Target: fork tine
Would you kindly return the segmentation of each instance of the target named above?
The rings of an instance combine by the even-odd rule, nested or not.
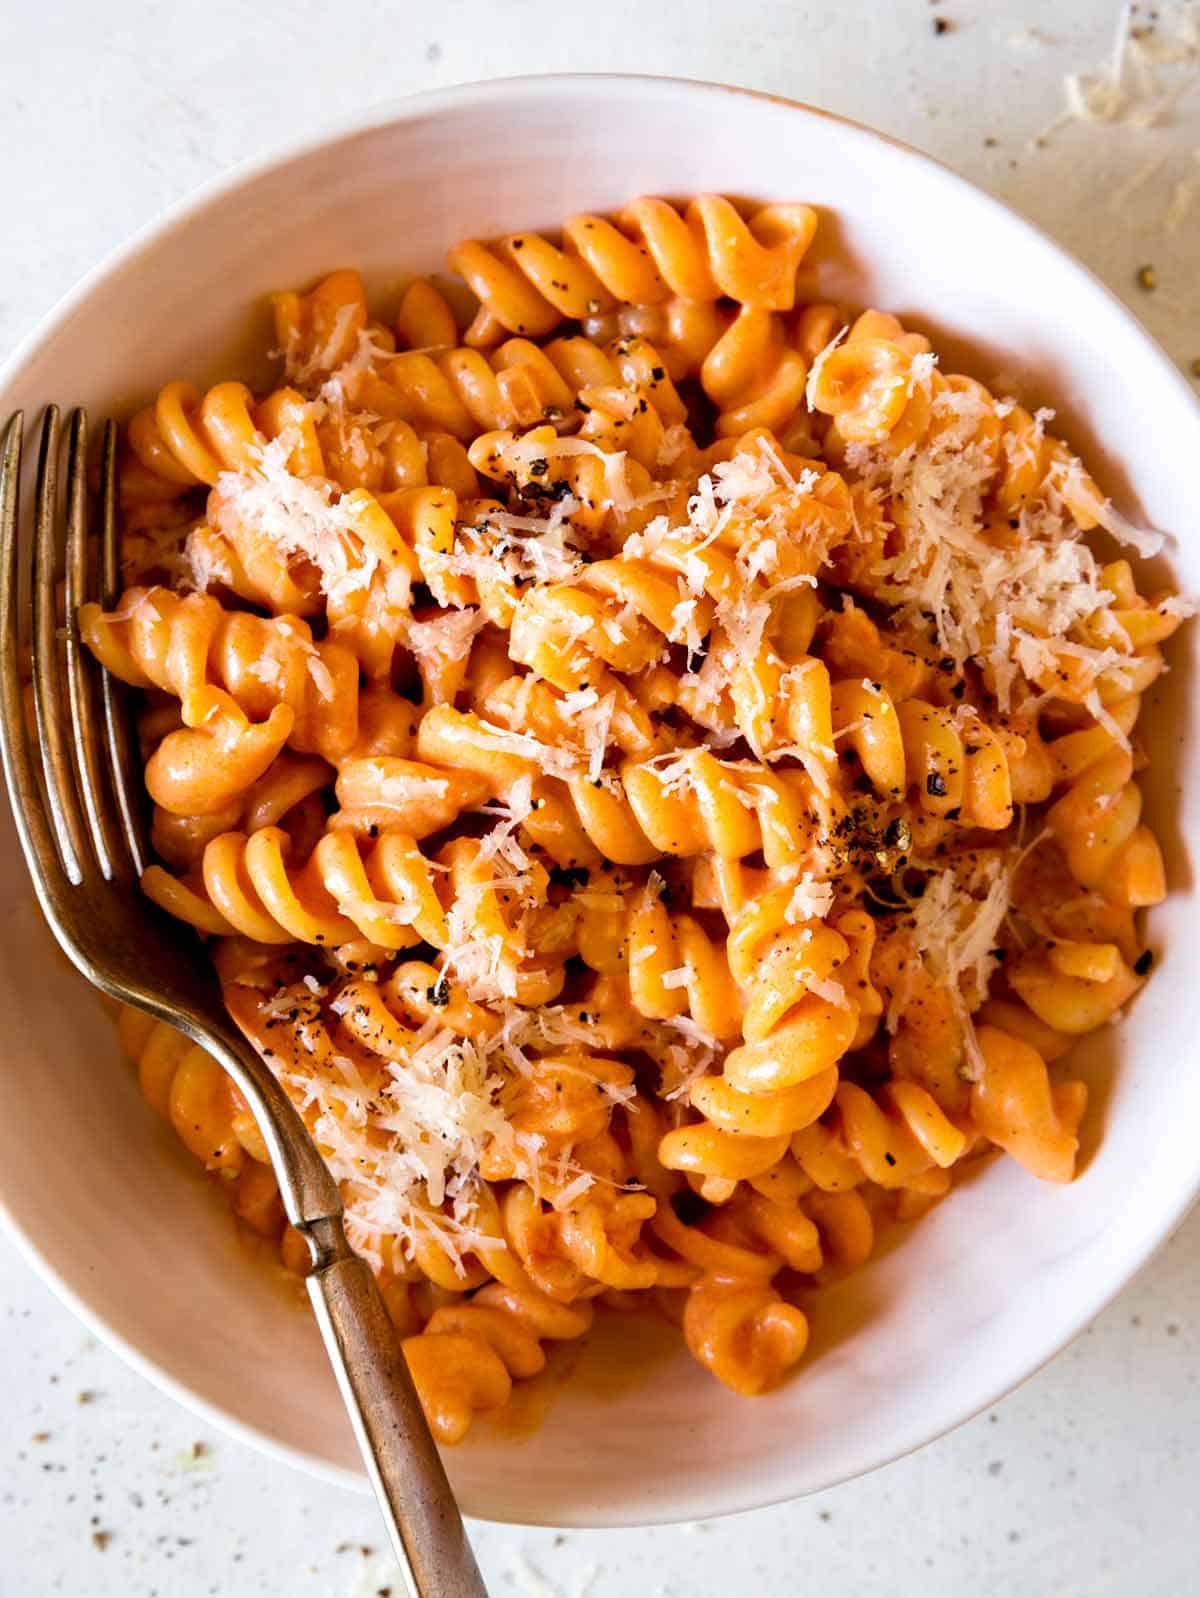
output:
[[[21,673],[18,580],[18,514],[23,425],[23,413],[17,412],[7,421],[0,453],[0,753],[18,837],[42,904],[53,920],[52,905],[61,886],[61,871],[30,746]]]
[[[66,671],[77,779],[92,843],[102,872],[108,881],[130,874],[130,863],[105,780],[97,688],[97,665],[81,645],[77,620],[79,606],[88,597],[89,563],[86,469],[88,433],[86,413],[80,408],[71,413],[68,430],[67,473],[66,618]]]
[[[131,698],[124,686],[107,671],[101,671],[101,691],[111,780],[123,835],[136,874],[140,879],[151,859],[146,837],[143,769],[132,724]],[[116,494],[116,425],[110,418],[105,425],[101,460],[100,489],[101,537],[99,562],[100,602],[105,610],[111,610],[117,602],[120,578]]]
[[[42,758],[49,815],[65,871],[74,886],[83,881],[86,844],[66,733],[67,713],[60,670],[56,595],[58,466],[60,431],[58,407],[48,406],[44,420],[38,466],[35,507],[35,531],[32,564],[33,626],[32,645],[35,717]]]

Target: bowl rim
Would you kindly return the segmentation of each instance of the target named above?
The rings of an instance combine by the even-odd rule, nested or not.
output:
[[[451,115],[468,106],[517,98],[526,91],[567,91],[602,97],[615,89],[638,86],[661,95],[746,98],[826,121],[923,165],[948,187],[967,193],[1010,229],[1016,229],[1051,252],[1099,293],[1200,422],[1200,400],[1178,366],[1130,307],[1087,265],[1035,223],[934,156],[898,138],[849,117],[780,94],[716,81],[660,74],[554,72],[471,80],[394,97],[305,129],[292,138],[218,172],[172,202],[115,245],[44,312],[0,366],[0,401],[46,344],[105,279],[245,185],[343,141],[425,115]],[[866,1462],[804,1492],[740,1490],[733,1482],[715,1504],[678,1510],[665,1520],[633,1503],[616,1518],[610,1508],[602,1518],[526,1520],[464,1503],[464,1512],[480,1521],[553,1527],[634,1528],[721,1517],[779,1504],[859,1478],[909,1455],[990,1408],[1055,1359],[1121,1293],[1169,1239],[1200,1197],[1200,1154],[1190,1187],[1151,1228],[1137,1230],[1102,1287],[1082,1300],[1048,1348],[1022,1360],[966,1412],[932,1415],[926,1423],[911,1423],[900,1438],[867,1453]],[[113,1328],[19,1226],[0,1187],[0,1225],[51,1292],[103,1343],[150,1383],[222,1432],[317,1479],[361,1494],[370,1490],[365,1473],[331,1463],[241,1420],[234,1412],[207,1399]]]

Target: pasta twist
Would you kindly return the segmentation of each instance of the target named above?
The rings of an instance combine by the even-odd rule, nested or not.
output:
[[[791,344],[783,318],[760,306],[745,303],[734,320],[706,354],[699,373],[704,392],[717,408],[716,433],[722,437],[738,437],[758,427],[783,435],[803,403],[808,373],[804,356]]]
[[[164,386],[153,405],[140,410],[131,421],[127,434],[130,451],[144,474],[135,484],[142,498],[170,498],[199,486],[214,486],[223,472],[239,472],[255,465],[263,443],[282,438],[287,443],[289,468],[306,477],[322,474],[323,457],[308,406],[302,395],[292,388],[281,388],[259,403],[243,383],[223,382],[202,393],[192,385],[178,380]]]
[[[570,802],[570,795],[562,781],[542,776],[537,757],[541,747],[526,735],[515,735],[470,712],[460,712],[449,706],[434,706],[423,716],[418,733],[418,754],[432,765],[452,767],[479,775],[487,782],[490,794],[503,802],[520,805],[522,832],[562,868],[591,867],[600,863],[600,854],[584,830]]]
[[[626,977],[631,1002],[639,1014],[658,1020],[688,1014],[707,1034],[725,1039],[737,1036],[741,1003],[723,952],[694,917],[673,913],[665,902],[665,885],[653,876],[637,892],[622,892],[620,878],[610,878],[611,885],[593,877],[586,893],[578,898],[578,943],[580,956],[595,972]]]
[[[263,778],[294,730],[294,712],[283,704],[273,708],[265,721],[253,724],[231,695],[218,690],[208,696],[197,726],[180,728],[167,734],[147,761],[145,775],[147,790],[159,809],[178,816],[218,814],[243,801],[249,790]]]
[[[486,347],[499,342],[503,330],[536,338],[551,332],[564,318],[577,320],[600,313],[615,303],[656,304],[675,294],[688,301],[712,302],[723,296],[766,309],[790,309],[794,302],[796,272],[817,227],[815,212],[803,205],[762,206],[745,222],[728,199],[702,195],[682,214],[663,200],[639,198],[620,215],[619,226],[599,216],[581,215],[564,223],[562,249],[537,234],[512,234],[490,245],[472,239],[456,246],[447,257],[450,268],[466,279],[480,301],[480,310],[466,336],[466,343]]]
[[[141,1012],[123,1008],[120,1013],[119,1035],[123,1051],[138,1069],[139,1086],[147,1101],[172,1126],[182,1142],[210,1172],[232,1180],[241,1174],[249,1160],[266,1161],[266,1151],[250,1110],[235,1084],[210,1055],[165,1023],[155,1021]]]
[[[420,1400],[438,1443],[458,1443],[466,1433],[475,1415],[501,1407],[510,1395],[513,1381],[532,1378],[543,1370],[547,1360],[540,1344],[547,1341],[571,1341],[584,1336],[592,1324],[593,1310],[588,1300],[569,1305],[559,1303],[529,1285],[515,1286],[493,1282],[466,1299],[436,1308],[419,1335],[404,1340],[404,1351]]]
[[[79,610],[80,635],[112,675],[137,687],[157,687],[180,699],[185,723],[201,728],[210,713],[231,698],[247,717],[270,719],[280,707],[291,713],[283,739],[300,752],[318,754],[335,763],[350,753],[359,738],[360,695],[357,663],[351,651],[329,641],[314,642],[309,626],[296,616],[261,617],[225,610],[211,595],[191,594],[181,597],[163,588],[127,590],[112,614],[89,602]]]
[[[943,1173],[962,1157],[971,1139],[944,1111],[930,1092],[916,1082],[898,1079],[884,1085],[875,1097],[851,1082],[842,1082],[837,1090],[830,1122],[814,1123],[798,1132],[792,1140],[792,1154],[807,1177],[822,1191],[841,1191],[868,1181],[884,1188],[911,1188],[940,1195],[950,1185]]]
[[[202,396],[193,386],[175,381],[129,427],[135,470],[125,470],[121,490],[126,499],[166,499],[203,484],[211,487],[206,519],[189,533],[186,556],[197,583],[218,582],[245,599],[278,613],[313,614],[323,607],[322,578],[338,576],[353,587],[359,570],[379,564],[411,570],[414,529],[403,524],[413,493],[430,475],[424,458],[414,464],[408,439],[399,434],[382,450],[359,429],[350,439],[346,420],[314,422],[314,408],[293,388],[279,389],[258,403],[243,384],[221,383]],[[448,461],[443,447],[436,460],[441,473],[473,489],[477,482],[466,461]],[[289,516],[272,519],[271,494],[287,490]],[[364,485],[387,489],[395,521]],[[332,515],[338,523],[335,540],[321,539],[320,522]]]
[[[283,1205],[265,1147],[246,1102],[229,1077],[205,1051],[187,1041],[176,1030],[138,1011],[121,1007],[117,1031],[123,1051],[137,1070],[140,1088],[151,1107],[170,1124],[182,1143],[223,1185],[236,1216],[259,1235],[280,1244],[286,1232]]]
[[[784,1267],[799,1274],[814,1276],[823,1268],[824,1256],[819,1229],[801,1203],[811,1188],[792,1160],[786,1159],[771,1171],[745,1184],[727,1204],[713,1212],[707,1224],[709,1236],[744,1246],[748,1251],[763,1250],[779,1259]]]
[[[512,1379],[502,1358],[492,1345],[477,1334],[444,1331],[405,1338],[401,1347],[434,1439],[445,1446],[461,1442],[475,1416],[502,1409],[512,1395]]]
[[[401,361],[396,382],[389,379],[398,341],[414,356],[453,349],[458,343],[457,325],[447,301],[428,279],[415,279],[404,292],[392,331],[368,320],[363,284],[356,273],[335,272],[307,295],[284,294],[275,298],[276,331],[288,374],[300,390],[314,398],[311,413],[325,461],[324,471],[343,488],[392,489],[430,484],[450,488],[466,498],[479,492],[460,440],[450,431],[440,429],[420,407],[424,391],[421,365]],[[416,402],[421,436],[406,420],[406,395]],[[435,405],[451,404],[435,367],[431,380],[437,390]]]
[[[732,319],[732,314],[717,302],[688,300],[679,296],[673,296],[655,304],[621,304],[608,311],[587,316],[581,323],[586,337],[599,344],[622,338],[644,338],[658,353],[669,376],[674,383],[698,376],[706,357],[724,334]]]
[[[464,811],[480,806],[489,795],[488,783],[470,771],[433,766],[389,754],[348,759],[341,765],[334,790],[341,808],[330,821],[332,827],[374,836],[391,827],[420,841],[448,827]]]
[[[659,1147],[659,1160],[666,1168],[686,1171],[709,1202],[725,1202],[740,1181],[763,1176],[784,1158],[791,1138],[812,1126],[828,1107],[837,1089],[837,1061],[860,1037],[860,996],[872,1008],[870,986],[855,979],[850,990],[833,973],[848,975],[865,967],[873,934],[868,917],[853,914],[841,917],[841,929],[802,920],[788,921],[793,888],[785,885],[744,906],[732,921],[727,949],[731,973],[743,992],[742,1045],[726,1054],[721,1077],[703,1077],[690,1086],[689,1099],[705,1120],[667,1133]]]
[[[1013,817],[1012,783],[1005,744],[1007,740],[1017,755],[1024,753],[1024,743],[989,727],[976,712],[946,710],[917,697],[896,703],[881,683],[865,678],[834,683],[831,693],[832,732],[844,755],[848,749],[879,795],[897,799],[911,792],[915,803],[929,814],[996,831],[1009,827]]]
[[[450,946],[446,962],[464,981],[471,996],[483,999],[512,999],[529,1006],[548,1003],[558,995],[563,985],[566,950],[556,932],[554,915],[542,913],[550,880],[544,867],[536,862],[523,863],[517,871],[475,839],[456,838],[439,850],[438,864],[448,868],[445,891],[450,904],[447,921]]]
[[[368,323],[368,310],[364,285],[360,274],[347,268],[329,274],[305,295],[290,291],[273,295],[272,304],[276,339],[288,369],[307,379],[330,373],[346,364],[355,353],[357,343]]]
[[[1074,1177],[1079,1125],[1087,1103],[1087,1085],[1076,1079],[1051,1084],[1044,1060],[1032,1045],[991,1026],[982,1026],[977,1035],[984,1070],[971,1092],[971,1116],[977,1129],[1042,1180],[1068,1182]]]
[[[776,1386],[803,1355],[808,1339],[808,1323],[802,1311],[783,1300],[779,1293],[762,1281],[748,1281],[714,1275],[705,1277],[689,1290],[683,1323],[685,1340],[693,1356],[734,1392],[751,1397]]]
[[[507,485],[524,503],[547,508],[570,502],[566,518],[576,530],[588,535],[607,533],[623,537],[644,527],[652,518],[654,509],[671,497],[670,490],[658,487],[646,468],[634,459],[622,459],[584,437],[560,437],[551,424],[543,424],[519,436],[510,429],[479,434],[468,450],[470,463],[479,474]]]
[[[478,695],[473,706],[481,718],[556,748],[577,749],[581,763],[592,757],[581,738],[581,717],[591,714],[596,723],[607,717],[605,749],[616,748],[632,759],[648,759],[661,752],[665,737],[641,702],[621,679],[611,674],[599,674],[587,693],[568,696],[534,675],[507,675]]]
[[[480,433],[532,428],[548,422],[559,428],[575,421],[577,437],[608,449],[620,448],[642,466],[654,471],[671,448],[666,429],[684,423],[687,413],[654,347],[638,337],[615,340],[603,348],[582,337],[555,340],[543,347],[524,339],[510,339],[489,354],[469,348],[448,349],[434,355],[407,351],[388,363],[383,376],[395,395],[392,408],[422,433],[432,429],[461,440],[472,440]]]
[[[151,843],[156,856],[182,871],[197,865],[207,843],[224,832],[237,829],[253,832],[266,825],[285,824],[293,839],[299,833],[315,842],[325,823],[325,813],[318,797],[333,777],[332,769],[319,759],[293,755],[286,751],[277,756],[262,778],[228,805],[210,814],[177,814],[155,805],[151,827]]]
[[[870,960],[870,977],[886,1004],[889,1031],[888,1060],[895,1075],[923,1086],[947,1115],[958,1116],[965,1112],[969,1089],[962,1072],[965,1058],[964,1003],[956,980],[952,992],[950,983],[936,976],[916,949],[911,936],[903,927],[885,932],[876,943]]]
[[[1076,1036],[1092,1030],[1110,1020],[1137,991],[1141,983],[1115,943],[1058,939],[1023,954],[1006,974],[1010,986],[1038,1019],[1057,1033]]]
[[[582,1294],[595,1292],[597,1285],[617,1291],[638,1291],[656,1285],[661,1266],[642,1245],[642,1231],[645,1221],[655,1213],[655,1199],[644,1193],[606,1193],[596,1188],[564,1209],[546,1211],[530,1188],[520,1185],[507,1194],[503,1205],[509,1242],[531,1280],[547,1295],[560,1302],[575,1302]]]
[[[518,424],[519,412],[503,367],[498,372],[485,353],[469,348],[453,348],[431,354],[420,351],[401,352],[388,362],[382,377],[394,395],[392,403],[397,415],[421,432],[436,431],[467,442],[482,432],[506,428]]]
[[[808,396],[814,409],[833,418],[839,438],[848,443],[878,444],[892,439],[914,393],[913,352],[897,339],[861,333],[856,327],[842,343],[824,353],[814,368]]]
[[[349,830],[326,832],[303,866],[291,864],[291,839],[281,828],[267,826],[250,835],[232,831],[212,840],[204,849],[200,880],[178,879],[153,864],[143,875],[142,890],[165,910],[205,932],[228,937],[235,932],[263,944],[305,943],[335,947],[361,936],[384,949],[400,950],[422,940],[444,949],[450,937],[445,913],[437,895],[433,872],[411,836],[390,828],[365,847]]]
[[[1129,751],[1116,746],[1080,771],[1081,746],[1066,737],[1050,746],[1057,771],[1069,776],[1069,789],[1048,810],[1045,823],[1064,851],[1071,874],[1083,887],[1096,889],[1112,901],[1132,908],[1157,904],[1166,896],[1165,877],[1160,848],[1150,829],[1141,822],[1142,794],[1132,779],[1133,759]]]
[[[746,680],[745,696],[778,693],[789,666],[774,654],[739,637],[757,621],[760,640],[764,624],[783,641],[793,616],[804,618],[801,634],[810,633],[811,601],[778,605],[772,618],[766,592],[810,585],[820,552],[834,546],[849,532],[853,515],[845,482],[835,473],[821,473],[804,493],[789,496],[785,520],[774,515],[774,487],[767,487],[750,515],[719,514],[713,500],[714,526],[707,535],[690,525],[678,530],[660,522],[642,538],[629,539],[618,558],[593,561],[569,584],[548,584],[532,590],[518,603],[511,621],[510,654],[567,692],[589,684],[600,664],[621,673],[642,673],[662,658],[664,640],[732,662]],[[779,462],[785,471],[805,470],[804,463],[793,458]],[[771,584],[751,575],[763,565],[772,568]],[[748,453],[758,448],[761,433],[741,442]],[[716,621],[722,622],[718,636],[708,639]]]
[[[762,851],[768,866],[810,863],[820,844],[820,807],[813,783],[804,771],[778,771],[753,762],[721,761],[704,747],[674,755],[668,765],[656,761],[623,764],[618,773],[606,772],[597,780],[584,775],[569,778],[565,786],[572,806],[586,837],[605,859],[621,865],[649,865],[662,856],[688,857],[711,852],[731,861]]]
[[[601,1055],[585,1055],[577,1050],[543,1056],[511,1086],[507,1120],[515,1136],[495,1140],[483,1154],[480,1169],[489,1181],[521,1180],[540,1186],[540,1171],[550,1169],[555,1161],[599,1140],[608,1132],[614,1105],[631,1092],[634,1074],[626,1063]],[[536,1148],[523,1141],[527,1135],[537,1136]]]
[[[860,1008],[856,981],[847,986],[838,976],[853,977],[862,955],[851,944],[868,944],[873,935],[868,917],[845,916],[836,927],[798,916],[791,909],[793,892],[785,886],[768,893],[737,916],[729,930],[728,951],[730,970],[747,998],[742,1028],[745,1042],[726,1057],[723,1072],[726,1082],[745,1093],[768,1092],[800,1085],[833,1066],[858,1035]]]

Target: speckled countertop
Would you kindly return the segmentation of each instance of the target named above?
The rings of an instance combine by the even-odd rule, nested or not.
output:
[[[1169,103],[1155,126],[1058,126],[1065,72],[1097,64],[1110,51],[1119,9],[1114,0],[877,0],[758,0],[544,5],[525,0],[444,0],[430,7],[384,1],[211,0],[202,8],[154,0],[5,7],[0,66],[0,136],[20,154],[5,193],[22,225],[0,229],[0,356],[101,253],[201,179],[310,125],[406,90],[493,75],[545,70],[633,70],[727,79],[813,101],[879,126],[930,151],[1042,224],[1127,299],[1186,371],[1200,358],[1200,87],[1184,62],[1159,69]],[[707,1598],[751,1583],[765,1598],[818,1591],[826,1598],[947,1598],[1063,1594],[1075,1598],[1178,1598],[1200,1591],[1200,1508],[1196,1488],[1200,1417],[1200,1215],[1194,1215],[1123,1295],[1069,1350],[995,1410],[888,1470],[800,1503],[717,1523],[623,1533],[557,1533],[475,1526],[476,1547],[492,1592],[558,1598]],[[315,1483],[213,1431],[126,1369],[61,1308],[12,1245],[0,1236],[0,1598],[66,1593],[86,1598],[379,1598],[400,1593],[370,1501]],[[1132,24],[1169,23],[1169,7],[1145,6]]]

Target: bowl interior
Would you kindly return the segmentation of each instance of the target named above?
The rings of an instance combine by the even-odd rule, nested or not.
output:
[[[680,196],[703,190],[814,202],[823,214],[805,292],[894,309],[934,334],[947,366],[987,379],[1003,371],[1033,403],[1058,406],[1061,426],[1126,512],[1179,535],[1168,566],[1187,589],[1200,592],[1200,546],[1190,533],[1197,412],[1182,380],[1111,296],[1035,231],[937,165],[873,134],[811,110],[716,87],[653,80],[587,78],[484,85],[416,99],[361,128],[227,183],[184,208],[91,279],[9,369],[0,410],[82,400],[96,415],[127,411],[171,377],[254,376],[270,338],[262,296],[356,263],[385,304],[406,273],[437,268],[456,237],[554,225],[578,209],[612,210],[641,191]],[[1190,729],[1193,656],[1182,642],[1146,713],[1149,798],[1176,891],[1151,921],[1158,971],[1126,1020],[1076,1051],[1098,1094],[1086,1130],[1094,1150],[1079,1180],[1065,1191],[1036,1183],[1011,1162],[994,1162],[862,1275],[823,1298],[810,1359],[795,1382],[762,1401],[738,1400],[715,1385],[653,1320],[605,1323],[562,1384],[557,1369],[513,1436],[485,1428],[447,1461],[466,1510],[485,1517],[564,1525],[633,1523],[709,1516],[815,1490],[917,1446],[987,1403],[1046,1359],[1115,1292],[1184,1211],[1199,1177],[1200,1074],[1190,1069],[1200,1003],[1186,948],[1200,930],[1183,840],[1200,825],[1198,750]],[[183,1396],[303,1463],[357,1478],[354,1444],[307,1313],[239,1239],[216,1196],[140,1098],[94,1000],[43,932],[8,825],[0,837],[0,995],[21,1025],[10,1027],[2,1059],[6,1112],[0,1119],[0,1201],[61,1288],[102,1331]]]

